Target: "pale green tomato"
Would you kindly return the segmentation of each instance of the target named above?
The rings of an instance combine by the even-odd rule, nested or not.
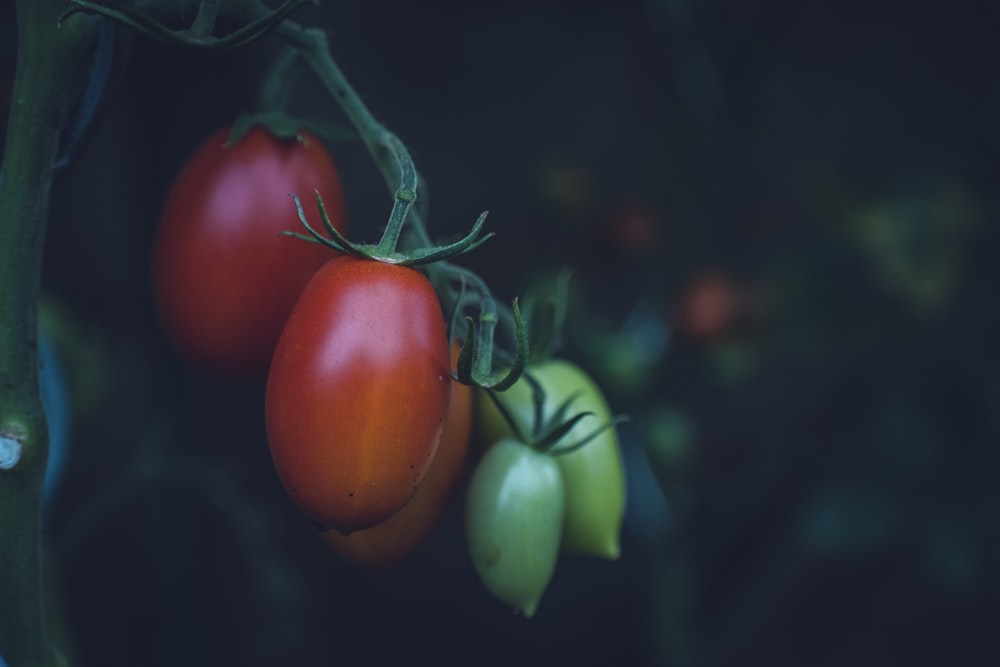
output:
[[[564,509],[564,492],[560,469],[553,458],[513,439],[503,439],[490,448],[475,468],[468,489],[466,509],[466,530],[470,556],[481,581],[499,599],[520,609],[527,619],[533,616],[554,572],[558,557]]]
[[[581,448],[567,454],[554,456],[562,472],[566,496],[566,515],[563,528],[562,547],[565,551],[615,560],[620,554],[620,536],[625,507],[626,486],[622,458],[615,428],[609,428]],[[562,403],[575,393],[577,397],[572,403],[568,415],[589,411],[594,415],[582,419],[553,448],[553,452],[573,445],[612,419],[611,411],[599,388],[587,374],[577,366],[564,360],[555,359],[531,366],[526,370],[545,389],[546,397],[543,412],[546,418],[551,417]],[[513,420],[525,434],[531,434],[534,411],[531,387],[523,378],[500,396]],[[478,397],[477,424],[481,440],[488,441],[511,435],[511,430],[489,398],[481,393]]]

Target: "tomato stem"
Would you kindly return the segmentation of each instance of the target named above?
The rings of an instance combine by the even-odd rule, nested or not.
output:
[[[295,49],[287,47],[275,57],[261,87],[257,102],[257,113],[278,112],[283,112],[286,108],[290,99],[295,78],[293,66],[298,59],[299,55]]]
[[[398,241],[405,221],[412,205],[417,197],[417,173],[411,157],[402,142],[393,134],[387,131],[384,137],[386,146],[393,156],[399,169],[399,186],[395,191],[394,203],[387,226],[378,245],[378,253],[383,256],[392,256],[396,254]]]

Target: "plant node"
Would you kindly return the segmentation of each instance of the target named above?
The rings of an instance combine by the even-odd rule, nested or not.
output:
[[[20,462],[23,448],[21,441],[17,438],[6,435],[0,435],[0,470],[12,470]]]

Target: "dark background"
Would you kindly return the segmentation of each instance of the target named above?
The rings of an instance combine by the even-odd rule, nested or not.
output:
[[[1000,367],[997,289],[997,9],[985,3],[723,1],[410,3],[382,0],[307,7],[296,19],[329,29],[332,53],[375,115],[407,143],[430,188],[432,233],[444,236],[466,229],[485,208],[496,238],[464,261],[507,300],[570,265],[575,276],[564,353],[599,378],[615,411],[632,417],[620,430],[631,482],[622,556],[616,563],[564,556],[535,619],[517,618],[480,585],[466,555],[459,502],[423,551],[390,573],[366,574],[336,560],[287,500],[271,467],[263,429],[261,384],[237,384],[206,375],[177,357],[157,325],[148,265],[159,206],[181,162],[206,135],[251,105],[274,42],[220,54],[164,46],[138,38],[99,126],[55,187],[44,266],[45,320],[64,360],[73,406],[69,467],[47,518],[55,633],[78,665],[369,665],[411,661],[451,665],[637,664],[876,666],[995,663],[1000,501]],[[330,146],[343,176],[352,231],[373,240],[392,203],[363,148],[343,141]],[[0,11],[0,101],[5,105],[13,70],[15,21],[8,5]],[[306,76],[296,100],[303,113],[343,119],[321,87]]]

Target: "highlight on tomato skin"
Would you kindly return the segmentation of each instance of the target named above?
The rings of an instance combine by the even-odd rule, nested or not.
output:
[[[209,372],[236,378],[264,378],[283,325],[309,278],[336,253],[326,247],[280,235],[284,231],[303,230],[290,192],[300,196],[310,219],[320,219],[313,193],[320,192],[333,226],[345,232],[344,196],[338,170],[319,138],[302,131],[300,140],[278,138],[262,127],[254,127],[228,148],[229,127],[218,130],[202,143],[183,165],[168,193],[159,222],[153,257],[153,281],[160,319],[170,341],[183,357]]]
[[[329,548],[350,562],[367,569],[381,569],[390,567],[400,562],[419,548],[434,530],[456,494],[467,466],[472,425],[472,388],[452,380],[448,413],[440,445],[429,470],[412,498],[401,510],[385,521],[368,529],[356,531],[347,536],[332,530],[322,533],[322,538]],[[458,352],[457,345],[453,350],[453,364]]]
[[[273,462],[289,496],[313,522],[346,534],[376,526],[397,512],[409,501],[429,469],[440,443],[448,408],[451,379],[446,328],[438,298],[426,276],[411,268],[341,255],[325,264],[307,285],[290,316],[275,349],[268,378],[265,399],[266,428]]]

